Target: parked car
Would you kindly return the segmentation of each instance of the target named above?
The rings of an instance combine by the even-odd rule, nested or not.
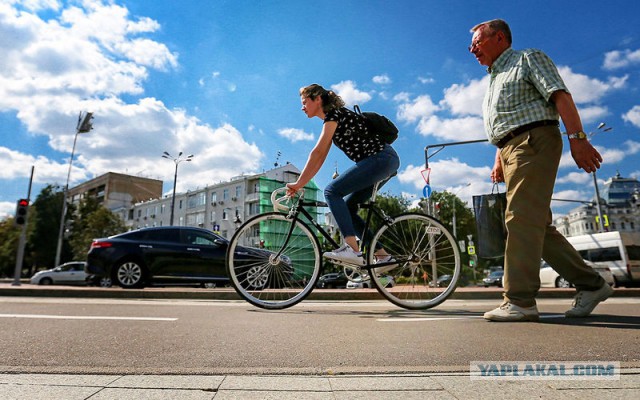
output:
[[[227,285],[229,281],[226,270],[226,253],[229,241],[214,233],[203,228],[170,226],[146,228],[120,234],[106,238],[96,239],[92,242],[88,255],[85,270],[89,276],[89,281],[93,283],[109,277],[114,283],[124,288],[141,288],[150,284],[163,285],[188,284],[194,285],[215,284],[216,286]],[[262,289],[273,284],[267,275],[260,277],[261,271],[257,263],[248,263],[247,272],[252,278],[245,280],[251,284],[251,289]],[[271,252],[256,248],[245,247],[237,249],[236,253],[240,259],[254,260],[258,258],[268,258]],[[291,270],[290,260],[286,256],[283,260],[283,267]]]
[[[345,288],[348,282],[349,282],[347,278],[343,272],[339,272],[337,273],[329,273],[321,276],[318,280],[316,287],[321,288]]]
[[[346,289],[370,288],[374,287],[369,278],[365,280],[356,282],[352,281],[348,281],[346,285]],[[386,275],[382,275],[384,276],[380,276],[380,282],[384,284],[386,288],[387,287],[395,287],[395,281],[393,277]]]
[[[436,286],[439,287],[448,287],[452,280],[453,276],[451,275],[440,275],[437,280],[436,282]]]
[[[494,286],[501,287],[503,286],[502,281],[503,276],[505,271],[501,270],[497,270],[490,273],[489,276],[483,279],[483,283],[484,287]]]
[[[573,287],[573,285],[561,276],[552,268],[544,260],[541,264],[540,273],[540,277],[541,287],[547,287],[566,288]],[[596,264],[588,260],[584,260],[586,264],[595,269],[610,286],[615,286],[615,282],[614,277],[610,269],[605,265]]]
[[[79,261],[74,261],[72,262],[65,263],[55,268],[37,272],[31,277],[30,282],[31,284],[40,285],[50,285],[54,284],[59,285],[86,285],[86,279],[87,275],[84,270],[86,263]]]

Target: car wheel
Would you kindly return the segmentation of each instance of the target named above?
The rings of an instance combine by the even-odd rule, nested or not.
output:
[[[53,284],[53,282],[51,278],[43,278],[39,281],[39,285],[49,285]]]
[[[566,280],[562,277],[558,277],[556,280],[555,285],[557,288],[567,288],[571,287],[571,284]]]
[[[143,286],[144,270],[142,266],[138,263],[134,261],[126,261],[119,264],[115,270],[115,279],[119,286],[126,289],[135,288],[139,288]]]
[[[112,282],[111,278],[105,277],[101,277],[98,283],[100,287],[112,287]]]

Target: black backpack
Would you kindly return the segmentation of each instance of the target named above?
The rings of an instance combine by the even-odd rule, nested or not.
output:
[[[361,112],[359,105],[354,105],[354,111],[363,118],[365,124],[370,134],[380,137],[385,143],[391,144],[397,139],[399,130],[394,124],[393,122],[383,115],[373,112]]]

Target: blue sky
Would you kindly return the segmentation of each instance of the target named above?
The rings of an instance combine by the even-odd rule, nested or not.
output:
[[[94,131],[78,136],[70,187],[110,171],[164,180],[164,192],[172,190],[174,163],[161,157],[163,152],[193,154],[193,162],[179,164],[178,192],[221,182],[239,174],[261,172],[287,160],[301,169],[322,128],[320,119],[307,119],[300,109],[299,87],[316,82],[341,94],[348,104],[389,115],[402,130],[395,146],[403,162],[397,178],[388,183],[385,190],[414,200],[422,196],[425,145],[484,138],[480,104],[487,84],[487,73],[467,50],[473,24],[499,17],[511,23],[515,48],[541,48],[554,59],[579,108],[586,132],[595,132],[600,121],[613,129],[591,137],[606,160],[598,174],[601,183],[619,171],[622,176],[640,178],[640,4],[636,1],[462,1],[406,0],[402,1],[326,0],[321,2],[236,0],[118,0],[110,1],[0,0],[0,155],[0,218],[14,213],[16,199],[26,196],[31,166],[35,166],[32,200],[45,184],[65,184],[78,114],[82,110],[95,112]],[[449,147],[430,159],[432,189],[447,190],[469,201],[472,195],[492,191],[489,176],[496,149],[486,143]],[[591,176],[577,169],[565,147],[554,198],[589,200],[595,195]],[[343,171],[351,162],[334,147],[315,181],[323,188],[336,168]],[[564,214],[576,204],[553,202],[555,214]]]

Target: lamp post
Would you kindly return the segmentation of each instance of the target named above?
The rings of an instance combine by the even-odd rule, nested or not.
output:
[[[79,115],[71,155],[69,162],[68,172],[65,186],[63,190],[63,202],[59,230],[54,267],[60,264],[65,222],[67,210],[67,199],[70,176],[76,145],[78,134],[83,133],[88,133],[93,128],[92,124],[93,114],[92,112],[81,113]]]
[[[185,158],[181,158],[183,152],[179,152],[178,156],[176,157],[171,156],[166,150],[161,157],[172,160],[175,164],[175,169],[172,198],[170,220],[170,226],[173,226],[174,216],[175,199],[177,178],[178,170],[178,166],[180,162],[185,161],[190,162],[195,155],[190,155]]]
[[[598,186],[597,181],[596,172],[595,169],[592,173],[595,191],[595,200],[598,217],[599,223],[598,221],[599,232],[605,232],[605,228],[600,200],[600,195]],[[589,134],[589,137],[593,137],[596,133],[601,132],[607,132],[613,129],[612,127],[606,127],[606,123],[601,122],[598,126],[596,131]]]

